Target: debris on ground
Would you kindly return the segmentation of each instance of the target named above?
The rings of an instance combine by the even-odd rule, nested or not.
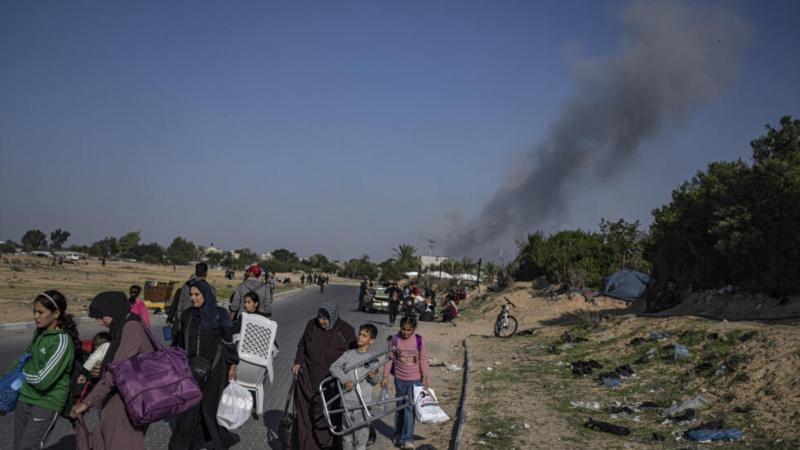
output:
[[[601,406],[599,402],[593,401],[595,402],[587,401],[570,401],[570,405],[574,408],[595,411],[601,411]]]
[[[690,408],[695,410],[705,408],[709,403],[701,394],[696,397],[686,400],[679,404],[675,402],[668,408],[663,411],[664,415],[671,418],[685,411]]]
[[[674,347],[674,359],[677,360],[688,359],[690,355],[689,351],[687,347],[681,344],[675,344]]]
[[[724,440],[731,441],[737,441],[743,439],[742,431],[738,428],[725,428],[724,424],[721,420],[704,423],[698,427],[689,430],[685,432],[684,437],[692,441],[707,442]]]
[[[590,429],[604,432],[614,434],[620,436],[628,436],[631,432],[629,428],[622,426],[600,421],[595,421],[590,417],[586,423],[585,422],[585,427]]]
[[[453,372],[459,371],[463,370],[462,369],[454,364],[450,364],[446,365],[446,370]]]
[[[621,383],[620,377],[614,372],[602,372],[599,377],[602,385],[610,387],[619,387]]]
[[[574,375],[588,375],[592,374],[593,369],[598,368],[602,368],[601,364],[594,360],[585,361],[583,360],[578,360],[571,363],[571,370]]]
[[[650,336],[650,340],[653,341],[659,341],[667,339],[670,335],[666,332],[658,331],[651,331]]]
[[[691,408],[688,408],[682,413],[672,417],[672,420],[676,422],[689,422],[693,420],[695,416],[695,410]]]

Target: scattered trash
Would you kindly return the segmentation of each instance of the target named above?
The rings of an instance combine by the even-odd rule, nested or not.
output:
[[[635,372],[634,371],[629,364],[624,364],[614,369],[614,372],[619,376],[623,378],[627,378],[632,376]]]
[[[619,387],[621,383],[619,376],[614,372],[603,372],[600,376],[601,383],[606,386],[611,387]]]
[[[666,437],[661,434],[657,433],[658,432],[653,432],[652,435],[652,440],[655,441],[660,442],[664,442],[666,439]]]
[[[695,410],[691,408],[688,408],[681,414],[675,416],[671,418],[677,422],[688,422],[694,419],[695,415]]]
[[[622,405],[612,405],[609,409],[611,413],[617,414],[621,413],[630,414],[635,414],[636,410],[628,406]]]
[[[685,433],[686,438],[693,441],[706,442],[723,440],[732,441],[738,441],[744,438],[741,430],[737,428],[731,428],[727,429],[721,428],[715,428],[699,427],[690,430]]]
[[[461,371],[461,368],[453,364],[449,364],[446,366],[446,370],[453,372],[460,371]]]
[[[666,332],[656,331],[651,331],[650,336],[650,340],[653,341],[660,341],[668,338],[669,336],[670,335]]]
[[[595,411],[600,411],[602,406],[598,403],[600,402],[579,401],[570,401],[570,405],[574,408]]]
[[[591,374],[593,369],[598,368],[602,368],[601,364],[594,360],[585,361],[581,360],[571,362],[571,370],[574,375],[587,375]]]
[[[757,331],[750,331],[740,336],[738,339],[741,342],[745,342],[751,339],[757,335]]]
[[[675,402],[668,408],[663,411],[664,415],[668,417],[673,417],[691,408],[696,410],[701,409],[707,406],[709,402],[701,395],[696,396],[696,397],[686,400],[679,404]]]
[[[479,440],[478,443],[480,445],[485,445],[487,444],[486,441],[482,440]]]
[[[535,329],[531,328],[529,329],[527,329],[519,331],[515,334],[518,336],[529,336],[534,334],[535,333]]]
[[[690,354],[687,347],[681,344],[675,344],[674,347],[674,359],[677,360],[688,359],[690,355]]]
[[[714,372],[715,377],[716,376],[721,376],[726,374],[730,372],[730,369],[725,365],[723,365],[718,369]]]
[[[585,425],[586,428],[609,433],[621,436],[626,436],[630,434],[630,429],[626,427],[605,422],[599,421],[595,421],[591,418],[589,418]]]
[[[714,367],[714,365],[710,362],[703,362],[694,367],[694,371],[696,375],[710,376],[711,372]]]
[[[525,429],[529,429],[531,426],[530,424],[526,423],[523,424]]]
[[[493,371],[493,368],[491,367],[487,367],[486,370],[489,371]]]
[[[559,348],[560,348],[560,350],[568,350],[575,347],[575,344],[570,342],[562,344]]]
[[[637,337],[629,341],[628,345],[637,346],[645,343],[647,341],[646,340],[640,337]]]
[[[498,366],[502,364],[498,361],[495,361],[494,364],[496,366]]]
[[[490,431],[490,432],[485,433],[485,435],[484,436],[491,439],[492,438],[496,438],[497,436],[498,435],[494,433]]]
[[[661,403],[652,401],[645,401],[640,403],[639,407],[642,408],[662,408],[664,407]]]
[[[738,406],[733,409],[734,412],[742,414],[746,414],[752,412],[754,409],[750,406]]]

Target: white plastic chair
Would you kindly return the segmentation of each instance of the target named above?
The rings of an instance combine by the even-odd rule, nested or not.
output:
[[[257,414],[263,414],[264,392],[264,383],[265,375],[269,375],[270,383],[273,379],[272,360],[273,349],[277,330],[277,323],[265,317],[255,314],[242,313],[242,323],[238,346],[238,353],[240,361],[237,371],[237,383],[251,391],[255,392]]]

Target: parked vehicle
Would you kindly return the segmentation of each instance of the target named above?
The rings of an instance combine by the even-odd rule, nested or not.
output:
[[[359,306],[359,310],[367,312],[374,312],[379,311],[388,312],[388,308],[389,302],[387,290],[389,288],[383,287],[377,287],[366,295],[362,302]]]

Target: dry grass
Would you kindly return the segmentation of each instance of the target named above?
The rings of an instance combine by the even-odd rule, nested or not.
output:
[[[172,266],[167,266],[119,261],[110,261],[103,267],[98,260],[92,259],[74,264],[67,264],[52,266],[48,258],[4,256],[0,260],[0,310],[3,314],[0,321],[5,323],[26,321],[31,320],[32,301],[38,293],[50,289],[59,290],[67,296],[72,314],[83,315],[88,307],[89,302],[97,293],[107,290],[119,290],[126,291],[133,284],[143,285],[146,280],[184,282],[193,272],[194,266],[177,266],[174,272]],[[227,281],[222,270],[210,270],[208,280],[215,286],[219,300],[227,299],[241,280],[242,271],[237,271],[237,279]],[[288,274],[280,273],[279,279],[290,277],[295,285],[278,285],[279,290],[292,288],[299,283],[299,274]]]

